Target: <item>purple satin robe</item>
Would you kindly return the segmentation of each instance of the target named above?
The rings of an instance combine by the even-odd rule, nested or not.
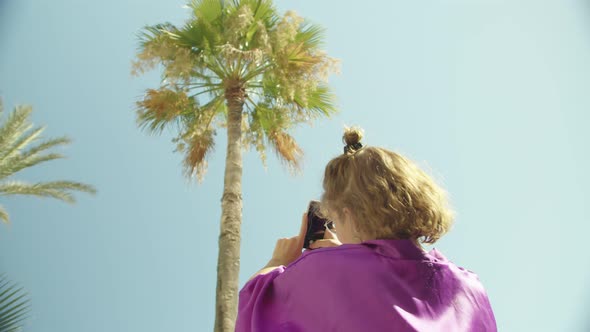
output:
[[[478,331],[497,331],[494,315],[487,295],[476,274],[455,265],[435,249],[427,253],[417,247],[409,240],[373,240],[358,244],[346,244],[339,247],[318,249],[304,252],[300,258],[286,267],[282,266],[266,274],[257,276],[244,285],[239,295],[239,305],[236,332],[369,332],[394,331]]]

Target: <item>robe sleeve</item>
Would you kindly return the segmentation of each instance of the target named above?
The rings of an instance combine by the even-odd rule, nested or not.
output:
[[[247,282],[239,292],[238,314],[235,332],[271,331],[274,324],[271,317],[273,317],[272,312],[276,309],[276,303],[272,302],[273,284],[274,280],[285,271],[285,266],[280,266],[275,269],[265,274],[259,275]]]

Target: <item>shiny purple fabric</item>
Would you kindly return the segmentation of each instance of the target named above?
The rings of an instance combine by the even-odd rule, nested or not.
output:
[[[358,244],[347,244],[339,247],[319,249],[304,252],[300,258],[288,266],[279,268],[250,280],[240,291],[236,332],[365,332],[400,331],[497,331],[496,322],[486,293],[476,274],[455,265],[434,249],[426,253],[407,240],[373,240]]]

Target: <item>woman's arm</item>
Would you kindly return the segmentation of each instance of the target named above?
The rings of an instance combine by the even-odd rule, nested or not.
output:
[[[300,257],[302,253],[304,240],[307,229],[307,214],[304,214],[302,218],[302,222],[299,235],[288,238],[282,238],[277,241],[271,260],[259,271],[252,276],[248,281],[249,281],[259,275],[268,273],[273,270],[281,266],[286,266]]]
[[[253,279],[257,276],[259,275],[266,274],[283,265],[276,261],[271,260],[271,261],[268,262],[265,267],[264,267],[248,279],[248,281],[252,280]]]

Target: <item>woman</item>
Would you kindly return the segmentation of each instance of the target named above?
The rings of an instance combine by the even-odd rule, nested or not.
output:
[[[432,244],[449,230],[453,218],[445,193],[432,179],[406,158],[383,148],[361,146],[361,130],[347,129],[344,136],[345,146],[343,154],[330,161],[325,170],[321,203],[322,211],[335,225],[336,235],[327,229],[323,240],[316,241],[302,254],[306,222],[304,215],[299,236],[278,240],[270,262],[249,280],[240,292],[236,332],[287,331],[291,332],[416,331],[496,331],[496,323],[486,292],[475,274],[450,262],[436,248],[427,253],[419,243]]]

